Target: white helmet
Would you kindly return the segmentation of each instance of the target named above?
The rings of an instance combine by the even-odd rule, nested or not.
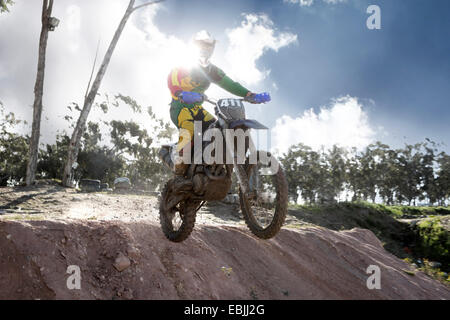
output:
[[[193,40],[194,44],[198,47],[199,51],[199,59],[200,65],[204,66],[208,66],[210,62],[211,61],[209,61],[213,53],[215,48],[216,40],[211,36],[209,32],[202,30],[195,35]]]

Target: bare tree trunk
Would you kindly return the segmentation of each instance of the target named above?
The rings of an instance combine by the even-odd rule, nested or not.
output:
[[[76,162],[81,142],[81,138],[85,129],[87,120],[89,114],[108,66],[115,48],[125,26],[131,14],[136,10],[149,5],[164,1],[165,0],[158,0],[150,2],[134,7],[135,0],[130,0],[129,4],[109,46],[99,70],[89,92],[85,97],[83,108],[73,132],[68,150],[67,159],[64,170],[63,185],[67,187],[72,187],[72,165]]]
[[[29,159],[27,167],[26,182],[27,185],[31,185],[35,179],[37,165],[39,145],[41,117],[43,107],[42,102],[44,81],[45,69],[46,52],[49,28],[48,19],[51,15],[53,4],[53,0],[43,0],[42,19],[42,25],[40,37],[39,47],[38,68],[34,91],[35,97],[33,107],[33,113],[32,130],[29,149]]]

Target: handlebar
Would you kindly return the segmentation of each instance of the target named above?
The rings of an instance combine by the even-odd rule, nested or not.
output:
[[[204,101],[209,103],[213,105],[216,105],[217,103],[217,101],[212,100],[205,95],[203,93],[204,99]],[[248,101],[244,98],[239,98],[237,99],[234,100],[244,101]]]
[[[248,102],[252,104],[261,104],[266,103],[271,101],[271,98],[269,93],[265,92],[264,93],[258,94],[253,94],[249,96],[247,96],[243,98],[237,99],[233,99],[235,100]],[[206,101],[212,104],[216,104],[216,102],[212,100],[211,100],[204,94],[202,94],[203,98],[203,101]]]
[[[205,94],[204,97],[204,101],[209,103],[215,105],[218,103],[214,101],[209,99]]]

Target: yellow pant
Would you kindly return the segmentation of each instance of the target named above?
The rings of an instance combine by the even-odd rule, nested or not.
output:
[[[194,121],[202,121],[202,130],[205,131],[211,123],[215,122],[215,117],[212,115],[201,106],[196,106],[192,108],[182,108],[178,116],[178,127],[180,131],[179,134],[179,140],[177,146],[177,150],[178,152],[184,148],[188,143],[192,143],[194,134]]]

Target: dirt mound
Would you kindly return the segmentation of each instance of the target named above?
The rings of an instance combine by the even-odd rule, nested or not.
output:
[[[381,243],[371,231],[356,228],[348,231],[332,230],[332,226],[314,227],[319,222],[307,220],[318,217],[313,215],[301,216],[289,215],[286,223],[297,228],[285,227],[276,238],[266,241],[255,238],[245,227],[238,206],[219,203],[208,203],[197,216],[197,223],[191,238],[180,244],[171,243],[163,236],[158,219],[158,200],[155,196],[103,193],[83,193],[53,185],[41,185],[25,188],[0,188],[0,299],[256,299],[450,299],[450,292],[448,288],[419,271],[411,270],[411,266],[384,250]],[[369,276],[366,271],[370,264],[379,266],[381,273],[381,289],[368,290],[366,283]],[[67,282],[71,276],[69,266],[78,266],[81,274],[81,289],[68,289]],[[333,214],[323,219],[333,225]]]
[[[0,299],[242,299],[450,299],[450,289],[420,272],[409,272],[409,265],[384,250],[380,242],[371,231],[360,229],[338,232],[323,228],[283,229],[276,238],[266,241],[255,238],[244,228],[238,226],[198,225],[190,238],[181,244],[171,243],[165,239],[157,222],[151,220],[131,221],[88,221],[67,219],[63,220],[19,221],[0,220]],[[369,276],[366,272],[369,265],[378,265],[381,271],[381,289],[367,289],[366,282]],[[81,289],[68,290],[67,281],[70,276],[67,272],[69,266],[78,266],[81,271]]]

